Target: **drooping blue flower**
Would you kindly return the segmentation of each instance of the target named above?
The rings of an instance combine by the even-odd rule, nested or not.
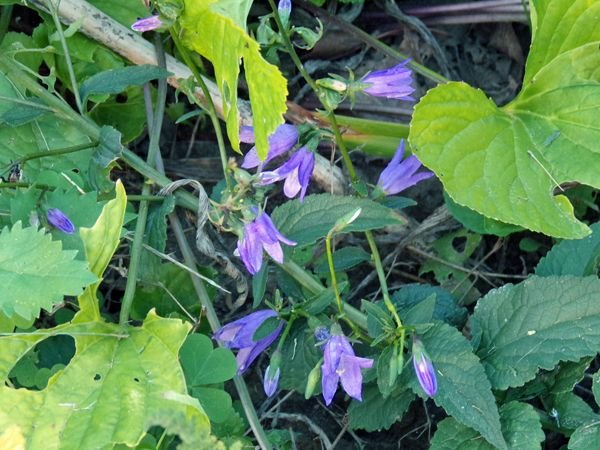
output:
[[[246,154],[241,167],[245,169],[255,168],[281,155],[292,148],[298,142],[299,134],[295,126],[287,124],[281,124],[268,139],[269,145],[269,150],[266,158],[263,162],[259,159],[256,147],[252,147]],[[243,142],[250,143],[254,143],[254,135],[253,130],[246,126],[241,128],[240,139],[244,138]]]
[[[274,368],[270,364],[266,369],[263,382],[263,386],[265,394],[269,397],[273,396],[277,390],[280,374],[280,367]]]
[[[280,242],[293,246],[297,243],[284,237],[277,229],[268,215],[264,211],[257,216],[255,220],[245,225],[243,232],[243,237],[237,242],[237,250],[239,255],[248,271],[253,275],[257,273],[262,266],[263,258],[263,249],[278,263],[283,263],[283,251],[281,247]]]
[[[131,25],[131,29],[135,31],[142,32],[150,31],[158,28],[162,26],[163,24],[159,16],[157,15],[153,15],[148,17],[139,19]]]
[[[259,355],[263,352],[274,342],[281,332],[284,322],[281,320],[276,329],[268,335],[256,341],[254,340],[254,336],[259,327],[268,319],[277,316],[276,312],[272,310],[258,310],[233,322],[227,324],[222,327],[215,333],[214,338],[222,345],[231,349],[239,349],[236,358],[238,369],[238,373],[243,373]]]
[[[47,211],[47,219],[50,225],[62,232],[69,234],[73,234],[75,230],[75,227],[71,220],[60,210],[56,208],[52,208]]]
[[[300,200],[303,201],[314,169],[315,163],[314,153],[302,147],[292,155],[288,161],[278,168],[272,171],[263,172],[260,177],[261,183],[263,185],[271,184],[285,179],[284,188],[284,194],[289,198],[293,198],[300,192]]]
[[[385,169],[381,172],[377,185],[388,195],[394,195],[420,182],[433,176],[433,172],[426,170],[417,172],[422,165],[415,155],[412,155],[402,161],[404,153],[404,140],[401,140],[400,144],[393,158]]]
[[[414,369],[420,385],[426,394],[430,397],[436,396],[437,391],[437,377],[431,360],[427,354],[421,340],[417,337],[413,336],[412,352]]]
[[[362,375],[361,370],[373,367],[373,360],[368,358],[363,358],[355,356],[353,349],[348,340],[344,335],[334,335],[329,338],[324,347],[324,362],[322,366],[322,387],[323,395],[326,405],[330,404],[337,390],[338,384],[340,381],[345,392],[351,397],[362,402]]]
[[[390,98],[413,101],[414,99],[411,95],[415,90],[412,85],[413,81],[411,69],[407,68],[406,66],[410,60],[406,60],[390,68],[369,73],[360,82],[370,85],[363,89],[362,91],[373,96]]]

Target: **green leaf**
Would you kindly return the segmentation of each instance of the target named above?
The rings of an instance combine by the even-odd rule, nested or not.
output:
[[[350,405],[348,411],[349,424],[351,429],[362,429],[369,432],[389,429],[395,423],[401,420],[404,414],[408,409],[415,396],[412,392],[404,387],[396,389],[391,395],[386,398],[383,397],[376,386],[366,386],[363,390],[363,398],[362,402],[353,400]]]
[[[444,408],[447,413],[464,425],[476,430],[491,444],[499,449],[506,449],[507,447],[501,432],[500,418],[489,380],[478,358],[473,354],[471,345],[459,331],[443,323],[438,323],[420,336],[435,369],[438,383],[438,392],[433,399],[438,406]],[[412,376],[409,385],[418,395],[423,395],[415,376]]]
[[[539,416],[531,405],[519,402],[510,402],[500,407],[500,414],[503,433],[509,450],[541,450],[540,444],[545,437],[540,424]],[[495,448],[481,438],[478,432],[459,423],[453,418],[447,418],[438,424],[438,428],[431,442],[431,450],[491,450]]]
[[[75,260],[76,251],[62,251],[62,243],[52,240],[51,236],[44,231],[33,228],[22,228],[21,222],[17,222],[11,229],[5,227],[0,234],[0,286],[2,286],[3,294],[0,299],[0,310],[9,317],[17,315],[27,320],[39,316],[41,308],[50,311],[53,305],[62,302],[65,295],[78,295],[83,291],[84,287],[96,281],[97,277],[92,274],[84,262]]]
[[[522,89],[517,98],[500,109],[481,92],[463,83],[451,82],[433,89],[416,106],[411,124],[409,140],[420,160],[437,174],[450,196],[457,202],[496,220],[521,226],[553,236],[565,238],[579,238],[589,234],[589,228],[574,217],[572,207],[564,195],[551,195],[557,184],[576,181],[598,188],[600,184],[597,174],[600,169],[600,151],[597,146],[600,136],[600,129],[596,126],[598,109],[600,105],[600,72],[596,69],[600,64],[600,29],[596,26],[600,3],[583,0],[542,0],[531,3],[534,20],[533,40]]]
[[[571,436],[568,445],[568,450],[597,450],[598,446],[598,442],[600,442],[600,422],[596,421],[588,424],[583,425],[577,428]]]
[[[600,372],[596,372],[593,376],[592,393],[593,391],[595,402],[596,400],[596,404],[600,405]]]
[[[204,335],[198,334],[192,334],[187,338],[180,351],[179,355],[183,369],[190,386],[193,387],[217,383],[221,383],[230,379],[235,375],[237,368],[235,357],[232,352],[228,349],[221,347],[214,349],[210,338]]]
[[[343,232],[362,231],[380,228],[390,225],[397,225],[402,223],[402,218],[392,210],[370,200],[344,196],[335,196],[328,194],[319,194],[306,196],[303,202],[296,200],[288,201],[274,210],[272,214],[272,218],[282,234],[293,241],[297,242],[298,246],[305,246],[314,243],[319,239],[324,238],[333,227],[339,218],[351,213],[359,208],[363,209],[357,219],[345,228]]]
[[[461,327],[465,323],[467,316],[467,312],[466,308],[457,304],[457,300],[446,290],[437,286],[414,284],[402,285],[402,288],[394,292],[392,296],[392,300],[395,305],[401,312],[401,316],[412,307],[428,299],[432,294],[435,295],[435,305],[433,313],[433,319],[442,321],[454,326]]]
[[[283,344],[280,385],[282,389],[291,390],[295,390],[300,393],[304,392],[309,372],[312,370],[322,357],[322,348],[317,346],[313,335],[307,327],[305,322],[300,320],[296,320],[287,338]],[[319,394],[321,385],[319,382],[314,392]]]
[[[540,260],[535,270],[536,275],[544,276],[559,275],[563,275],[586,276],[596,274],[600,256],[600,222],[589,226],[592,230],[592,234],[582,239],[576,240],[565,240],[558,243]]]
[[[580,397],[571,392],[567,392],[553,396],[546,401],[551,412],[555,413],[555,418],[557,426],[564,430],[574,430],[586,424],[600,421],[600,415],[596,414],[588,404]]]
[[[88,0],[88,2],[96,7],[122,24],[129,28],[131,24],[139,18],[144,17],[148,15],[148,10],[145,8],[144,3],[136,0]]]
[[[457,203],[444,191],[444,197],[445,203],[449,211],[455,219],[468,229],[477,233],[484,234],[490,234],[503,237],[515,232],[522,230],[522,227],[517,226],[498,221],[485,216],[465,206],[462,206]]]
[[[169,431],[175,419],[182,425],[187,425],[188,433],[180,435],[185,442],[194,437],[199,440],[207,439],[211,424],[196,400],[186,395],[186,387],[183,372],[178,362],[178,352],[191,326],[176,320],[163,319],[151,313],[140,328],[97,322],[65,325],[27,335],[14,335],[0,338],[3,354],[0,364],[0,429],[4,430],[12,424],[21,428],[29,449],[46,448],[75,449],[80,448],[111,448],[119,442],[134,447],[149,427],[159,424]],[[46,388],[39,391],[11,388],[5,384],[9,372],[25,352],[48,337],[66,333],[76,340],[76,352],[69,364],[51,378]],[[158,421],[166,416],[172,419]]]
[[[474,345],[494,389],[505,389],[522,385],[527,381],[534,378],[539,368],[550,370],[560,361],[577,361],[583,357],[594,355],[600,351],[600,304],[597,300],[600,293],[600,281],[595,277],[581,278],[566,276],[562,277],[533,277],[517,285],[506,285],[489,293],[479,302],[472,317],[472,332]]]
[[[132,86],[142,86],[150,81],[169,77],[171,73],[160,67],[148,64],[137,66],[130,66],[102,71],[86,79],[79,88],[79,92],[82,102],[85,103],[90,95],[101,94],[116,94],[125,91],[126,88]]]
[[[241,59],[244,64],[245,74],[253,116],[253,123],[259,157],[263,159],[267,156],[268,146],[267,138],[283,120],[282,114],[286,112],[287,82],[277,67],[268,63],[261,57],[259,44],[246,33],[244,24],[252,1],[210,0],[199,2],[192,0],[185,0],[183,13],[180,18],[183,34],[182,38],[185,45],[201,54],[213,63],[215,71],[216,81],[223,98],[223,111],[226,121],[228,135],[234,149],[239,150],[239,114],[237,93]]]
[[[363,262],[369,261],[371,259],[371,255],[360,247],[343,247],[333,253],[333,263],[336,271],[344,271],[350,269]],[[329,267],[326,256],[324,255],[323,260],[315,266],[315,272],[321,274],[329,274]]]

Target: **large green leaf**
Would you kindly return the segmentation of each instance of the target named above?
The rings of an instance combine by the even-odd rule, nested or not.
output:
[[[555,245],[538,264],[535,270],[536,275],[544,276],[561,275],[588,276],[596,273],[600,256],[600,223],[591,225],[592,233],[591,235],[579,240],[565,240]]]
[[[531,3],[535,21],[534,36],[522,90],[516,99],[500,109],[482,92],[462,83],[454,82],[432,89],[415,108],[409,138],[414,151],[425,165],[435,171],[453,200],[496,220],[518,225],[556,237],[576,238],[588,235],[589,229],[574,217],[571,205],[564,195],[551,195],[557,184],[575,180],[599,188],[600,154],[597,143],[600,139],[600,129],[597,125],[600,102],[600,64],[598,16],[600,12],[600,2],[585,0],[542,0]]]
[[[448,414],[464,425],[478,431],[490,444],[499,449],[507,449],[501,430],[500,417],[488,378],[477,356],[473,354],[471,345],[459,331],[443,323],[438,323],[420,336],[435,368],[438,384],[438,392],[433,399],[437,405],[444,408]],[[411,377],[409,385],[417,393],[423,395],[415,377]]]
[[[208,436],[210,427],[208,419],[197,402],[187,395],[184,375],[178,361],[178,352],[191,326],[178,320],[163,319],[151,312],[140,328],[98,322],[70,324],[25,335],[17,334],[0,338],[2,353],[0,360],[0,430],[12,425],[18,426],[26,439],[26,449],[106,449],[119,442],[134,447],[149,427],[159,424],[168,430],[169,425],[161,419],[168,416],[176,417],[191,428],[195,427],[195,436]],[[59,334],[72,336],[76,344],[76,352],[69,364],[50,379],[47,387],[39,391],[12,388],[5,384],[12,368],[22,356],[36,344],[50,336]]]
[[[245,32],[245,23],[251,1],[211,0],[185,0],[185,8],[180,18],[183,31],[183,40],[186,46],[198,52],[212,62],[215,70],[216,81],[223,98],[223,111],[226,121],[228,135],[234,149],[239,150],[239,119],[237,91],[241,59],[244,63],[245,74],[253,115],[253,122],[258,153],[262,159],[266,156],[268,149],[267,137],[283,122],[283,114],[286,110],[287,83],[277,67],[268,63],[262,58],[258,43]]]
[[[349,425],[351,429],[360,429],[368,431],[379,431],[390,428],[393,424],[401,420],[404,414],[408,409],[415,396],[412,392],[404,387],[398,388],[384,399],[377,386],[367,386],[363,391],[363,401],[352,400],[348,412]]]
[[[96,281],[97,277],[89,271],[86,262],[75,260],[76,251],[64,251],[60,242],[53,241],[50,235],[33,227],[23,228],[21,222],[17,222],[11,229],[5,227],[0,234],[0,284],[2,291],[0,298],[0,310],[9,317],[17,315],[27,320],[38,316],[41,308],[50,311],[53,305],[62,302],[65,295],[78,295],[83,291],[84,287]]]
[[[551,369],[560,361],[577,361],[583,357],[594,355],[600,351],[600,280],[596,277],[533,277],[517,285],[506,285],[489,293],[479,302],[472,317],[472,331],[474,344],[494,389],[505,389],[522,385],[527,381],[534,378],[539,368]]]
[[[500,413],[503,433],[510,450],[537,450],[541,448],[540,444],[544,439],[544,434],[541,428],[539,416],[531,405],[519,402],[510,402],[500,407]],[[478,432],[459,423],[453,418],[448,418],[440,422],[436,433],[431,442],[431,450],[492,450],[495,448],[482,439]]]
[[[363,199],[347,196],[335,196],[328,194],[308,195],[303,202],[296,200],[289,201],[278,207],[273,212],[272,217],[281,233],[301,246],[309,245],[326,236],[339,219],[361,208],[361,213],[353,222],[344,228],[344,232],[363,231],[380,228],[390,225],[397,225],[402,223],[402,218],[392,210],[368,199]]]

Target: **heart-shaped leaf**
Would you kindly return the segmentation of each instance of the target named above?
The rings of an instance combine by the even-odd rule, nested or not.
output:
[[[564,195],[552,195],[562,182],[575,181],[599,188],[600,158],[598,116],[600,105],[600,28],[596,19],[600,13],[600,2],[588,2],[584,0],[541,0],[533,3],[534,37],[526,69],[522,90],[516,99],[500,109],[482,92],[463,83],[453,82],[432,89],[415,108],[409,139],[414,151],[425,165],[435,171],[453,200],[492,218],[558,237],[579,238],[589,234],[589,228],[574,217],[572,207]]]

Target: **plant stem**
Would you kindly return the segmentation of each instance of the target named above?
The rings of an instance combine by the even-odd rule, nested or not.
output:
[[[13,6],[12,4],[10,5],[2,6],[0,9],[0,44],[7,33],[9,27],[12,16]]]
[[[32,153],[26,155],[17,161],[21,164],[31,160],[50,156],[54,156],[72,153],[78,152],[84,150],[98,146],[100,142],[94,141],[89,142],[85,143],[67,147]]]
[[[211,120],[216,135],[224,177],[228,191],[231,191],[232,186],[231,179],[228,167],[227,154],[223,137],[223,133],[216,109],[209,90],[194,61],[193,61],[189,52],[182,44],[175,30],[171,29],[170,33],[177,49],[186,64],[193,74],[196,81],[200,87],[206,99],[207,104],[204,108]],[[198,103],[199,107],[203,105]]]
[[[50,12],[58,34],[64,54],[65,60],[71,83],[71,89],[74,95],[78,111],[83,115],[84,113],[83,107],[79,93],[78,83],[75,75],[67,43],[63,31],[57,9],[52,0],[46,0],[47,5]]]
[[[246,385],[243,379],[240,375],[235,375],[233,379],[241,402],[252,430],[261,448],[265,450],[271,450],[272,447],[261,425],[255,410]],[[200,280],[193,276],[191,278],[194,287],[205,313],[212,331],[216,332],[221,326],[220,322],[204,285]],[[169,215],[170,223],[182,254],[185,264],[190,268],[195,269],[196,263],[194,255],[190,247],[180,222],[176,214],[172,213]]]
[[[335,295],[335,297],[339,314],[343,314],[343,305],[338,288],[333,259],[333,255],[331,241],[334,229],[333,229],[328,232],[326,239],[326,250],[328,263],[332,285]]]
[[[402,323],[394,305],[390,298],[387,285],[387,282],[380,256],[377,246],[371,231],[365,231],[365,235],[367,239],[372,255],[372,257],[381,288],[384,302],[387,308],[394,318],[398,329],[402,328]]]
[[[122,301],[119,317],[119,322],[121,326],[126,325],[129,319],[129,313],[132,305],[137,283],[137,275],[138,267],[143,249],[143,243],[149,204],[146,200],[141,200],[139,207],[136,227],[130,254],[130,260],[126,285]],[[160,155],[159,141],[163,122],[167,90],[167,83],[165,78],[159,79],[156,110],[154,114],[150,132],[150,140],[147,158],[147,164],[151,166],[156,164],[157,159]],[[163,46],[158,34],[155,42],[157,53],[157,60],[160,67],[166,68]],[[152,181],[147,179],[142,188],[142,196],[146,196],[150,195]]]

